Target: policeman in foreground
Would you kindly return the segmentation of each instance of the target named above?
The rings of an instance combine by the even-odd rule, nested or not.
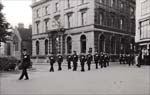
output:
[[[95,51],[94,59],[96,67],[97,70],[98,68],[98,64],[100,55],[96,52]]]
[[[109,66],[110,58],[110,56],[107,52],[106,54],[106,65]]]
[[[26,77],[25,80],[28,80],[29,79],[27,71],[28,66],[29,68],[30,62],[30,57],[27,53],[27,50],[25,49],[23,50],[22,59],[22,64],[21,65],[22,69],[22,73],[19,79],[20,80],[25,76]]]
[[[54,72],[54,67],[53,66],[55,62],[55,59],[54,55],[52,55],[49,57],[50,63],[50,70],[48,71],[53,72]]]
[[[104,67],[106,68],[107,66],[107,55],[108,54],[104,53],[102,58],[103,66]]]
[[[71,69],[71,65],[72,57],[73,56],[69,55],[67,57],[68,66],[68,70]]]
[[[88,70],[92,69],[91,68],[91,63],[93,58],[90,52],[90,50],[86,58],[87,60]]]
[[[84,72],[85,71],[84,66],[86,61],[86,57],[83,53],[82,55],[81,53],[80,58],[81,70],[81,72]]]
[[[77,71],[77,66],[78,62],[77,64],[78,60],[78,54],[77,56],[76,51],[73,51],[72,59],[73,63],[73,71]]]
[[[99,64],[101,67],[102,69],[103,67],[103,61],[104,57],[103,59],[104,55],[103,57],[103,52],[101,52],[99,58]]]

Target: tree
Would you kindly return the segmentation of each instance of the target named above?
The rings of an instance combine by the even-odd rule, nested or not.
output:
[[[6,21],[4,16],[2,12],[3,6],[0,2],[0,42],[4,42],[4,43],[8,40],[7,37],[8,36],[12,33],[8,32],[8,29],[10,29],[10,24]]]

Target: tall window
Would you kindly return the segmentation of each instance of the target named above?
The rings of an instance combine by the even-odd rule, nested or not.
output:
[[[39,41],[37,41],[36,44],[36,55],[39,55]]]
[[[71,0],[67,0],[67,7],[70,8],[71,6]]]
[[[48,24],[49,20],[47,18],[45,21],[45,32],[49,31],[48,30]]]
[[[111,0],[110,5],[112,7],[114,7],[115,3],[115,0]]]
[[[67,52],[69,55],[72,51],[72,41],[71,37],[68,37],[67,40]]]
[[[45,55],[49,54],[48,53],[48,40],[45,40]]]
[[[104,0],[98,0],[100,4],[101,3],[104,3]]]
[[[59,3],[57,3],[59,2],[55,3],[55,10],[56,12],[59,11]]]
[[[81,0],[81,4],[84,4],[86,1],[87,0]]]
[[[72,27],[72,14],[67,14],[67,16],[68,28]]]
[[[81,12],[81,25],[86,25],[87,22],[85,21],[87,20],[86,16],[86,12]]]
[[[17,36],[15,35],[13,39],[13,42],[15,47],[15,51],[18,51],[19,49],[19,40]]]
[[[145,1],[141,3],[141,15],[146,15],[144,14],[150,13],[150,1],[149,0],[145,0]]]
[[[83,35],[80,37],[81,49],[81,53],[86,53],[86,37],[87,36]]]
[[[36,29],[38,35],[39,33],[39,26],[40,22],[36,22]]]
[[[120,29],[123,29],[123,19],[121,17],[120,22]]]
[[[111,19],[110,23],[111,21],[111,26],[113,27],[115,23],[114,24],[115,20],[115,17],[113,15],[109,18],[111,18],[110,21]]]
[[[45,15],[51,14],[49,12],[49,6],[48,4],[45,8]]]
[[[122,1],[120,4],[120,8],[123,10],[124,9],[124,5]]]
[[[101,12],[99,15],[99,24],[102,25],[103,23],[103,14]]]
[[[145,39],[150,38],[150,20],[146,20],[141,22],[140,23],[140,35],[141,39]]]
[[[101,35],[99,39],[99,52],[104,52],[105,44],[105,39],[104,35]]]
[[[114,35],[111,39],[111,53],[114,54],[115,53],[116,43]]]
[[[40,9],[37,9],[36,12],[37,17],[40,17]]]

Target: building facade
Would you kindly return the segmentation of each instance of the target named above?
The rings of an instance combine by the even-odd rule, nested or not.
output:
[[[23,24],[19,24],[19,26],[14,29],[12,29],[11,36],[9,36],[9,38],[10,40],[5,43],[4,48],[4,56],[11,56],[16,57],[19,61],[21,58],[21,57],[23,49],[27,49],[29,54],[32,54],[32,30],[31,26],[30,28],[24,28],[24,25]]]
[[[136,42],[140,47],[141,48],[143,53],[145,53],[145,55],[149,55],[150,51],[149,53],[150,45],[150,0],[136,0],[136,7],[137,5],[136,10]]]
[[[56,54],[59,52],[64,55],[70,54],[74,51],[77,51],[78,54],[83,53],[88,53],[89,49],[92,53],[96,52],[104,52],[108,53],[112,55],[117,55],[121,53],[130,53],[130,52],[133,48],[135,31],[134,26],[135,28],[135,0],[37,0],[39,1],[33,0],[32,8],[33,16],[33,28],[32,39],[32,50],[33,50],[32,54],[36,62],[43,62],[46,58],[48,56],[52,54]]]

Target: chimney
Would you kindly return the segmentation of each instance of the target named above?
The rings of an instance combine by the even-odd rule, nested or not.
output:
[[[23,23],[19,23],[18,26],[19,30],[20,29],[24,28],[24,24]]]

